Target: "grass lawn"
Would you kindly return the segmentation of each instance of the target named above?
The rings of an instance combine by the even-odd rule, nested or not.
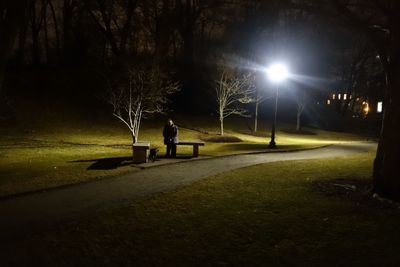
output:
[[[8,245],[1,251],[10,259],[9,255],[17,255],[13,260],[18,263],[26,263],[50,266],[99,266],[143,266],[240,265],[285,266],[398,266],[400,262],[400,215],[397,208],[380,204],[366,194],[371,178],[371,169],[374,151],[347,158],[327,159],[304,161],[279,162],[248,167],[209,178],[177,191],[163,194],[123,208],[99,213],[92,217],[61,226],[42,235]]]
[[[40,112],[46,116],[37,116],[26,114],[19,115],[20,120],[18,124],[0,127],[0,196],[43,189],[82,182],[120,174],[125,172],[138,170],[135,166],[131,164],[131,141],[129,131],[121,123],[110,117],[104,118],[87,114],[63,113],[56,109]],[[242,119],[227,120],[227,134],[243,141],[240,142],[209,142],[210,137],[218,137],[218,121],[214,118],[201,118],[182,116],[178,116],[177,121],[180,128],[180,140],[206,140],[206,146],[200,148],[200,155],[207,156],[214,156],[267,150],[268,136],[266,129],[254,135],[248,128],[246,120]],[[278,131],[277,140],[280,149],[293,149],[319,146],[345,140],[355,140],[363,138],[354,135],[313,130],[314,135],[302,135]],[[143,121],[139,137],[140,141],[148,141],[154,146],[160,148],[160,153],[164,155],[164,146],[162,142],[162,130],[164,123],[162,119],[150,121]],[[191,147],[182,147],[178,151],[178,155],[192,155]]]

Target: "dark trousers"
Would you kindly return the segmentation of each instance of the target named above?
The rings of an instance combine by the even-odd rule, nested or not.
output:
[[[176,157],[176,144],[167,144],[167,148],[166,155],[168,157]]]

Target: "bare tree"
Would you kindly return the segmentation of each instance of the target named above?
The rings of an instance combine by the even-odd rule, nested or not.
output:
[[[265,101],[266,100],[272,97],[267,95],[261,94],[259,90],[253,90],[255,91],[255,95],[253,101],[255,104],[254,122],[254,132],[257,132],[258,130],[258,117],[259,105]]]
[[[231,115],[248,116],[248,111],[242,107],[241,103],[242,104],[253,102],[254,100],[252,96],[254,91],[254,76],[250,73],[237,77],[234,74],[230,73],[225,69],[217,82],[216,91],[216,99],[218,106],[218,112],[220,123],[220,133],[222,137],[224,134],[224,119]]]
[[[297,108],[297,117],[296,115],[297,120],[296,127],[296,131],[298,131],[298,133],[301,129],[301,117],[305,108],[306,104],[306,94],[303,92],[299,92],[299,93],[296,98]]]
[[[177,82],[172,82],[166,78],[162,77],[160,73],[153,71],[148,72],[141,70],[129,70],[127,84],[118,85],[111,88],[109,102],[113,107],[113,115],[126,125],[130,130],[132,138],[132,143],[135,144],[138,140],[140,126],[142,118],[145,118],[151,114],[160,113],[164,113],[168,99],[168,95],[175,93],[180,90]]]

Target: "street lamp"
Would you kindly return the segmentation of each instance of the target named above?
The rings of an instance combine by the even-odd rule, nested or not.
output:
[[[271,130],[271,139],[269,144],[269,148],[275,148],[276,146],[275,138],[276,124],[277,118],[278,100],[278,96],[279,84],[283,82],[288,78],[289,74],[289,72],[286,66],[280,63],[277,63],[272,65],[266,70],[269,79],[275,84],[276,84],[275,95],[275,102],[274,117]]]

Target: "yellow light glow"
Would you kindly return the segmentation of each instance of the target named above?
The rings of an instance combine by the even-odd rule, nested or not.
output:
[[[338,94],[338,99],[341,100],[341,94]]]
[[[343,96],[343,100],[347,100],[347,94],[344,94]]]
[[[366,115],[370,112],[370,108],[368,103],[365,101],[363,103],[364,107],[365,106],[363,110],[364,110],[365,115]]]
[[[333,100],[337,99],[336,98],[336,94],[333,94],[332,97]]]
[[[328,99],[327,101],[327,105],[330,105],[331,104],[331,100]]]

